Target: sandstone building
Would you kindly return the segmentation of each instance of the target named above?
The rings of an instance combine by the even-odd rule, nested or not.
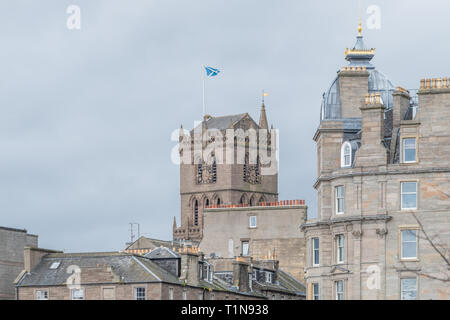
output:
[[[209,257],[232,258],[242,256],[261,260],[274,259],[279,260],[280,267],[300,281],[303,281],[304,271],[305,244],[303,235],[297,227],[306,221],[307,209],[304,200],[286,201],[278,201],[278,164],[275,156],[276,148],[276,132],[272,127],[269,131],[266,108],[263,102],[258,125],[248,114],[217,117],[205,116],[203,122],[187,134],[180,134],[180,146],[187,141],[192,142],[188,147],[191,152],[189,162],[180,164],[181,223],[180,227],[174,220],[173,233],[174,241],[190,241],[199,245],[203,252]],[[222,163],[217,162],[219,155],[217,151],[207,153],[216,142],[223,139],[225,148],[230,140],[233,153],[229,155],[228,150],[224,150]],[[260,160],[260,150],[267,150],[272,165],[276,167],[275,171],[267,174],[263,171],[267,165],[267,161]],[[203,152],[203,159],[195,161],[196,157],[194,146],[196,141],[201,141],[200,156]],[[266,130],[255,139],[256,143],[252,146],[251,133],[252,128],[257,133],[261,130]],[[207,136],[212,129],[221,132],[221,138]],[[250,162],[252,149],[257,154],[256,161]],[[239,162],[239,153],[245,154],[244,161]],[[187,150],[180,147],[180,158]],[[234,136],[227,136],[229,130],[234,131]],[[237,135],[238,130],[242,130],[243,136]],[[263,139],[267,135],[266,143]],[[212,158],[208,164],[208,158]]]
[[[416,97],[415,92],[396,87],[370,63],[376,51],[365,46],[360,28],[355,46],[345,52],[349,65],[341,69],[331,87],[324,95],[321,113],[321,121],[314,138],[317,145],[318,167],[318,177],[314,187],[318,194],[318,217],[301,226],[307,241],[306,277],[309,299],[450,299],[449,265],[444,261],[449,252],[450,233],[450,80],[446,78],[422,80]]]
[[[177,251],[164,247],[160,247],[152,250],[144,256],[127,253],[64,253],[35,248],[25,248],[25,268],[16,281],[17,299],[22,300],[228,300],[305,299],[305,288],[291,277],[279,269],[276,261],[266,262],[253,262],[251,268],[248,261],[234,260],[228,261],[231,268],[217,269],[223,271],[216,276],[211,263],[195,248],[181,248]]]
[[[258,159],[257,163],[250,163],[249,136],[240,139],[232,137],[232,159],[227,159],[228,153],[215,154],[215,150],[208,152],[208,148],[212,147],[216,142],[216,136],[206,137],[208,133],[220,132],[224,140],[228,139],[226,131],[231,130],[237,133],[240,129],[244,134],[251,130],[265,129],[269,135],[270,133],[264,104],[261,110],[260,120],[258,125],[247,113],[235,115],[218,117],[205,116],[203,122],[187,134],[180,134],[180,143],[192,142],[189,147],[191,152],[187,163],[181,163],[180,168],[181,224],[179,228],[174,220],[173,239],[180,239],[200,241],[203,235],[204,221],[204,208],[211,205],[232,204],[246,204],[255,205],[262,202],[274,202],[278,200],[278,194],[277,173],[270,175],[261,175],[261,164]],[[245,150],[245,161],[238,161],[238,149]],[[199,153],[194,151],[195,145],[200,145]],[[261,148],[258,141],[255,148]],[[190,150],[180,150],[185,153]]]
[[[15,290],[13,282],[16,277],[24,268],[24,247],[29,246],[38,247],[38,236],[30,234],[25,230],[9,228],[4,227],[0,227],[0,300],[7,299],[15,299]]]
[[[233,258],[239,256],[248,257],[250,256],[257,260],[278,259],[281,268],[302,282],[304,275],[305,243],[303,234],[299,231],[298,226],[306,222],[307,208],[302,200],[271,203],[263,203],[257,206],[213,206],[205,208],[204,215],[204,232],[200,247],[207,254],[214,257]]]

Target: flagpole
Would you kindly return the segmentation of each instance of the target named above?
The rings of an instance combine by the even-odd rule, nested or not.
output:
[[[206,114],[206,107],[205,90],[205,76],[204,74],[205,70],[204,72],[205,67],[206,66],[202,65],[202,75],[203,73],[202,80],[203,96],[203,118]]]

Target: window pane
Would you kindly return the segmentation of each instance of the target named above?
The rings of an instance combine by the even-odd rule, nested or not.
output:
[[[415,138],[407,138],[409,139],[404,139],[404,143],[405,149],[415,149],[416,146],[415,141],[416,141]]]
[[[244,256],[248,256],[249,252],[249,243],[247,242],[243,242],[242,245],[242,255]]]
[[[338,205],[337,212],[341,213],[344,212],[344,200],[342,199],[338,199]]]
[[[340,186],[336,188],[337,192],[337,197],[339,198],[343,197],[343,188],[344,187]]]
[[[250,219],[250,227],[255,228],[256,226],[256,216],[251,216]]]
[[[403,182],[402,185],[402,193],[416,193],[417,189],[416,191],[417,183],[415,182]]]
[[[401,296],[402,300],[416,300],[417,298],[417,281],[414,277],[410,279],[402,279],[401,282],[401,291],[402,289]]]
[[[404,153],[404,161],[407,162],[415,162],[416,160],[416,150],[414,149],[406,149]]]
[[[413,209],[417,207],[417,198],[416,194],[406,194],[402,195],[402,208],[407,209]]]
[[[314,247],[315,249],[319,249],[319,238],[315,238],[313,239]]]
[[[417,256],[417,247],[415,242],[406,242],[408,243],[403,243],[402,253],[402,257],[405,258],[416,258]]]
[[[416,242],[417,236],[417,230],[403,230],[402,233],[402,241],[411,241]]]

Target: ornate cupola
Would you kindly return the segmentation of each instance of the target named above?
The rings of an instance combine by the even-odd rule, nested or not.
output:
[[[350,62],[350,67],[365,67],[368,69],[373,69],[375,68],[370,62],[373,58],[375,54],[375,48],[367,48],[364,42],[362,34],[362,25],[359,21],[358,30],[358,34],[356,42],[352,49],[346,49],[345,54],[345,59]]]

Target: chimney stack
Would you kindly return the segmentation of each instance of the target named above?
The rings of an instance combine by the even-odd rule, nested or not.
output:
[[[410,105],[410,98],[409,91],[401,87],[397,87],[393,94],[394,103],[393,106],[393,125],[391,141],[390,148],[390,163],[393,163],[394,159],[396,144],[397,144],[398,134],[400,127],[400,122],[403,120]]]
[[[246,258],[242,257],[237,257],[235,261],[233,261],[233,286],[237,288],[240,292],[250,292],[249,274],[249,270],[250,264]]]
[[[180,280],[185,281],[187,285],[198,286],[199,284],[199,268],[198,270],[199,262],[199,256],[197,248],[191,248],[185,247],[179,251],[181,258],[181,271]]]
[[[339,87],[341,103],[341,118],[360,118],[361,114],[360,107],[364,105],[364,98],[369,89],[369,73],[365,67],[343,67],[338,74],[339,80]]]
[[[385,107],[381,99],[380,93],[374,94],[366,94],[365,105],[360,108],[362,115],[362,132],[361,147],[357,152],[355,158],[356,158],[355,167],[376,166],[387,165],[387,151],[383,143],[384,137],[384,115]]]
[[[52,253],[64,253],[61,251],[57,251],[38,248],[26,246],[25,248],[24,246],[24,270],[27,272],[31,272],[34,267],[38,264],[42,257]]]

